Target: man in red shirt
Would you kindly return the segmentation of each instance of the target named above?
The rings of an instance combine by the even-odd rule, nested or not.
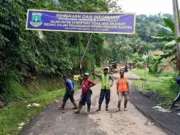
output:
[[[92,81],[88,79],[89,75],[89,73],[85,73],[83,78],[82,85],[82,93],[81,98],[80,100],[78,110],[74,113],[80,113],[80,110],[82,109],[82,105],[83,107],[87,101],[87,112],[90,113],[91,100],[91,96],[92,92],[90,88],[96,84]]]

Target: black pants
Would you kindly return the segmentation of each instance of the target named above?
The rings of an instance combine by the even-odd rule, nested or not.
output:
[[[101,89],[99,100],[99,104],[103,104],[102,103],[105,97],[106,103],[107,104],[109,104],[110,100],[110,89]]]
[[[81,95],[81,99],[80,100],[79,105],[84,106],[86,102],[88,106],[89,105],[90,107],[91,103],[91,93],[89,89],[86,93],[87,94]]]
[[[75,102],[74,97],[74,91],[72,92],[66,91],[65,96],[64,94],[63,102],[66,102],[69,98],[72,103],[74,103]]]
[[[174,102],[179,102],[180,100],[180,91],[177,96],[174,100]]]
[[[175,105],[176,103],[180,101],[180,91],[177,96],[174,100],[171,106],[171,110]]]

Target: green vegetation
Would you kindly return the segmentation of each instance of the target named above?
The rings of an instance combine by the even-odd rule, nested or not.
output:
[[[137,34],[133,36],[132,35],[128,36],[121,36],[115,35],[111,36],[107,36],[107,40],[110,41],[111,46],[109,47],[112,51],[111,56],[113,60],[117,61],[121,61],[125,63],[133,63],[134,67],[143,69],[148,68],[148,71],[142,70],[131,70],[137,75],[144,79],[144,81],[141,80],[135,81],[135,85],[142,88],[142,92],[148,96],[158,101],[162,104],[167,104],[168,102],[173,100],[176,95],[178,91],[176,86],[177,86],[176,82],[175,82],[177,75],[174,71],[179,71],[177,63],[176,52],[177,52],[176,48],[176,44],[180,42],[180,38],[176,39],[175,34],[175,28],[174,24],[172,20],[172,15],[166,14],[160,14],[156,15],[152,15],[148,16],[144,15],[137,15]],[[158,52],[160,53],[153,54],[154,51]],[[145,60],[144,58],[148,58]]]
[[[162,104],[170,103],[176,96],[178,91],[176,87],[174,86],[176,85],[174,80],[170,81],[171,80],[167,80],[163,82],[148,82],[148,81],[146,82],[138,80],[139,81],[135,81],[135,86],[140,87],[138,88],[142,88],[143,85],[145,87],[142,90],[143,93],[147,94],[151,93],[156,94],[151,96],[156,96],[153,98]]]
[[[17,84],[13,84],[12,87],[11,92],[10,90],[9,95],[10,96],[6,97],[6,101],[4,98],[5,101],[10,102],[16,102],[26,100],[30,100],[28,99],[34,98],[35,95],[44,94],[42,93],[47,92],[63,88],[64,86],[64,82],[62,78],[60,77],[43,77],[39,78],[36,78],[32,80],[30,80],[24,84],[21,85]],[[1,95],[3,97],[9,93],[5,93]]]
[[[155,77],[153,74],[149,74],[149,72],[141,69],[134,69],[130,71],[134,73],[135,73],[135,74],[144,79],[146,78],[147,79],[155,79],[153,78],[158,79],[156,78]]]
[[[0,134],[5,135],[10,134],[14,135],[18,134],[21,129],[22,128],[18,128],[20,123],[25,122],[23,123],[28,123],[32,118],[42,111],[46,106],[55,101],[58,97],[62,97],[64,94],[65,90],[63,89],[64,87],[64,81],[59,77],[42,77],[40,78],[36,78],[33,80],[27,82],[23,85],[15,84],[17,85],[12,86],[11,95],[6,99],[11,102],[7,106],[0,110]],[[32,103],[36,103],[40,104],[40,107],[28,108],[27,105]],[[75,82],[75,90],[78,90],[80,87],[79,82]],[[95,69],[98,73],[102,73],[102,69],[100,68]],[[97,78],[94,79],[92,75],[89,77],[97,82],[100,80]]]
[[[56,99],[64,94],[64,90],[62,89],[60,90],[58,90],[49,92],[45,92],[36,96],[35,95],[30,99],[19,102],[13,102],[11,103],[6,107],[0,110],[0,134],[5,135],[11,134],[14,135],[18,134],[21,129],[18,129],[20,123],[24,122],[26,123],[30,120],[35,116],[43,109],[49,104],[53,102]],[[40,107],[28,108],[27,107],[28,103],[29,105],[31,103],[36,103],[40,104]]]
[[[169,32],[167,33],[160,33],[157,35],[152,37],[155,39],[161,40],[160,41],[165,43],[163,50],[166,53],[161,57],[161,61],[164,58],[171,58],[171,62],[172,60],[175,64],[176,63],[175,59],[176,47],[176,42],[177,44],[180,40],[178,39],[180,38],[176,39],[175,34],[175,29],[174,22],[170,19],[165,18],[163,19],[166,25],[166,27],[162,26],[161,25],[162,29],[163,29]]]
[[[32,81],[28,82],[28,85],[23,86],[17,85],[13,86],[13,87],[11,91],[12,92],[8,98],[7,97],[8,101],[11,101],[8,105],[0,110],[0,134],[5,135],[10,134],[14,135],[18,134],[21,129],[18,129],[19,125],[17,124],[23,123],[21,122],[27,123],[43,109],[49,104],[53,102],[59,97],[63,96],[65,91],[64,86],[62,79],[63,78],[55,77],[48,78],[50,77],[46,78],[38,78]],[[28,108],[27,105],[32,103],[36,103],[40,104],[40,107]],[[80,86],[79,86],[77,82],[75,82],[75,90],[78,90]]]
[[[82,56],[90,37],[90,33],[72,33],[54,32],[32,31],[26,31],[25,29],[27,9],[39,9],[63,11],[94,12],[122,12],[121,7],[117,5],[117,0],[70,0],[72,1],[64,0],[5,0],[0,2],[0,101],[5,102],[7,106],[0,110],[0,134],[18,134],[18,124],[22,122],[26,122],[32,118],[44,108],[48,104],[58,97],[63,95],[64,91],[62,90],[63,84],[62,79],[59,79],[62,74],[66,74],[72,77],[75,74],[79,74],[79,46],[80,48],[80,56]],[[173,56],[173,61],[175,58],[174,53],[176,52],[175,48],[174,29],[172,21],[163,18],[167,18],[172,19],[172,16],[168,14],[149,15],[137,15],[137,34],[133,35],[122,35],[94,34],[93,33],[88,50],[82,63],[83,67],[82,72],[92,72],[92,70],[95,65],[99,67],[108,61],[122,61],[126,63],[130,61],[135,64],[136,67],[143,67],[148,63],[142,60],[143,55],[155,50],[163,50],[167,40],[170,41],[165,47],[165,52],[167,57]],[[161,57],[149,57],[149,63],[153,74],[147,73],[147,78],[152,80],[157,79],[163,79],[164,82],[156,82],[152,85],[148,82],[146,83],[145,92],[155,90],[159,95],[156,97],[167,97],[167,99],[172,99],[176,92],[174,79],[169,77],[173,77],[174,73],[170,71],[169,73],[160,71],[157,65],[162,64],[160,63]],[[41,104],[40,108],[27,108],[27,104],[34,102]],[[143,78],[144,75],[144,71],[138,70],[134,72]],[[135,84],[139,86],[144,82],[136,80]],[[104,46],[104,41],[107,41],[108,45]],[[97,69],[97,72],[102,73],[101,69]],[[166,35],[158,35],[160,33],[164,33]],[[167,61],[164,65],[170,64]],[[169,28],[167,32],[166,24]],[[157,35],[155,39],[151,37]],[[161,41],[156,39],[164,39]]]
[[[73,0],[69,3],[65,0],[57,1],[59,0],[35,0],[31,1],[25,0],[15,0],[9,1],[0,1],[0,101],[5,102],[7,106],[0,110],[0,134],[19,134],[18,124],[22,122],[27,122],[41,111],[45,106],[49,104],[58,97],[62,96],[65,92],[62,90],[57,90],[63,88],[62,79],[58,79],[64,73],[72,77],[75,74],[79,74],[79,45],[80,47],[80,55],[82,56],[88,41],[90,34],[80,33],[47,32],[37,31],[25,31],[26,15],[27,9],[40,9],[64,11],[100,12],[119,11],[120,9],[114,0],[106,1],[91,0],[79,1]],[[100,66],[104,56],[106,56],[106,49],[104,49],[103,44],[105,39],[103,34],[93,34],[88,50],[83,61],[83,72],[89,71],[90,73],[94,65]],[[34,102],[42,105],[38,108],[32,108],[28,109],[27,105]]]
[[[161,79],[172,78],[176,76],[176,74],[173,70],[165,71],[160,72],[162,73],[156,74],[152,74],[147,71],[146,71],[142,69],[135,69],[131,70],[131,71],[140,77],[144,79],[151,80],[156,80]]]
[[[31,80],[37,77],[53,77],[59,76],[65,73],[71,76],[74,74],[79,74],[79,48],[78,48],[80,44],[80,54],[82,58],[82,56],[87,44],[90,34],[86,33],[76,33],[54,32],[33,31],[29,31],[25,30],[26,19],[26,15],[27,9],[41,9],[63,11],[94,12],[98,12],[121,11],[120,7],[117,5],[115,0],[106,1],[102,0],[96,1],[98,0],[86,0],[82,1],[72,0],[69,2],[66,0],[35,0],[31,1],[25,0],[13,0],[9,1],[0,1],[0,96],[0,100],[1,100],[7,103],[11,102],[11,101],[20,99],[22,97],[17,98],[12,96],[17,94],[12,91],[14,86],[18,84],[22,84],[27,83],[27,80]],[[90,71],[94,65],[100,66],[103,61],[103,55],[105,55],[103,45],[105,38],[104,34],[93,34],[90,43],[88,50],[84,58],[83,63],[83,72]],[[9,100],[9,96],[13,97]]]
[[[133,62],[136,66],[140,67],[144,65],[144,60],[143,62],[142,56],[145,54],[149,54],[151,50],[152,51],[157,50],[163,50],[164,46],[164,42],[155,39],[151,37],[157,35],[160,33],[168,34],[169,32],[158,25],[165,26],[166,24],[162,18],[167,18],[172,19],[172,15],[168,14],[158,14],[156,15],[149,15],[151,16],[143,15],[137,15],[136,28],[136,34],[134,35],[106,35],[106,40],[108,41],[109,45],[109,50],[107,49],[110,53],[110,57],[113,61],[117,61],[117,62],[121,61],[125,63],[129,62]]]
[[[136,69],[131,71],[142,78],[145,78],[145,71],[146,73],[146,81],[138,80],[135,81],[135,86],[139,88],[145,95],[147,95],[161,103],[161,104],[166,105],[172,101],[175,97],[176,96],[178,91],[174,75],[175,75],[175,72],[173,71],[165,71],[160,74],[151,74],[148,72],[144,70],[143,70]]]

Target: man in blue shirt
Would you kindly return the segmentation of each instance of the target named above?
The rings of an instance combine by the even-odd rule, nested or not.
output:
[[[67,77],[67,75],[63,75],[63,80],[64,78],[66,88],[66,92],[63,99],[63,103],[61,107],[61,109],[64,109],[65,105],[67,100],[70,99],[70,100],[74,106],[73,110],[74,109],[77,109],[77,106],[74,99],[74,82]]]

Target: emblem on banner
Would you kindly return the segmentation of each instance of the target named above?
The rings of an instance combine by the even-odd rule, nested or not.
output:
[[[43,24],[42,19],[42,13],[32,13],[32,16],[30,24],[35,27],[38,27],[42,25]]]

